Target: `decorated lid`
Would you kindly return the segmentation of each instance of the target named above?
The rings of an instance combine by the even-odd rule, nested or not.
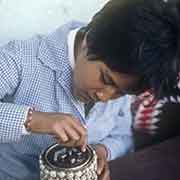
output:
[[[79,167],[84,166],[92,159],[94,150],[89,146],[88,145],[85,152],[82,152],[79,148],[65,147],[58,144],[54,144],[45,151],[42,156],[42,159],[46,165],[54,169],[59,169],[57,170],[64,169],[71,169]]]

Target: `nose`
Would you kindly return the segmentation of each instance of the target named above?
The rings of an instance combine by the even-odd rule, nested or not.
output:
[[[105,93],[101,92],[96,92],[96,95],[100,101],[105,102],[109,100],[109,99]]]

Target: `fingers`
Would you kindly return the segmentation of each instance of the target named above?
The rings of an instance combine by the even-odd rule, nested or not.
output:
[[[80,135],[80,137],[79,141],[76,142],[76,146],[82,147],[81,148],[82,152],[85,152],[86,151],[86,147],[88,142],[87,141],[87,135],[86,130],[84,133]]]
[[[110,171],[107,163],[105,163],[103,167],[104,168],[100,167],[103,169],[100,169],[100,172],[102,173],[98,174],[99,176],[99,180],[110,180]]]
[[[85,138],[83,143],[82,144],[81,149],[84,153],[86,150],[87,145],[88,141],[87,143],[87,138]]]
[[[102,149],[102,145],[96,145],[95,148],[98,158],[97,161],[97,174],[99,178],[97,179],[102,180],[110,180],[110,172],[107,160],[104,153],[103,153]]]
[[[59,141],[60,144],[64,146],[71,147],[81,147],[81,150],[83,152],[87,151],[86,150],[87,144],[87,140],[85,140],[82,146],[80,146],[78,142],[80,141],[71,140],[67,141],[69,142],[63,143]]]
[[[82,138],[80,140],[76,142],[76,146],[79,147],[81,147],[81,151],[84,152],[86,151],[87,143],[87,138],[80,137]]]
[[[101,174],[105,166],[105,160],[102,158],[98,158],[98,162],[97,173],[99,176]]]
[[[87,135],[87,130],[84,125],[82,125],[80,121],[74,118],[72,122],[71,120],[71,124],[74,129],[82,136],[80,137],[86,137]]]
[[[110,180],[110,171],[107,163],[104,167],[102,174],[100,176],[100,180]]]
[[[83,152],[86,150],[87,142],[87,129],[81,124],[79,120],[76,119],[70,115],[64,115],[64,119],[58,120],[57,120],[55,125],[54,130],[56,136],[56,140],[59,136],[59,138],[58,142],[67,146],[79,146]]]
[[[76,144],[76,146],[80,146],[82,151],[84,152],[86,151],[87,141],[87,130],[85,126],[80,123],[81,122],[75,119],[74,123],[73,121],[72,124],[72,125],[74,129],[78,133],[80,137]]]
[[[61,146],[70,147],[76,147],[76,141],[71,140],[65,143],[59,142],[59,144],[63,145]]]
[[[78,141],[80,138],[80,136],[77,131],[72,128],[74,127],[66,126],[65,125],[65,129],[64,127],[66,134],[67,132],[67,134],[69,138],[70,139],[76,141]]]
[[[86,149],[88,142],[87,131],[87,127],[84,125],[83,124],[84,129],[84,133],[82,137],[81,135],[80,145],[82,145],[81,148],[81,149],[84,153],[86,150]]]
[[[69,139],[65,131],[63,130],[65,129],[61,129],[58,131],[62,132],[57,135],[59,136],[56,136],[56,139],[59,140],[59,138],[62,143],[67,143],[65,142],[69,141]]]

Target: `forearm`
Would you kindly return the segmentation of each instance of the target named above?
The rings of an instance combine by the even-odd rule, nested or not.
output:
[[[57,142],[65,146],[77,146],[81,147],[84,152],[87,144],[87,129],[82,125],[80,121],[73,116],[74,115],[64,113],[48,112],[40,112],[32,110],[28,113],[27,119],[25,123],[26,128],[32,133],[37,133],[53,135],[55,139],[56,137]]]
[[[47,112],[33,111],[29,116],[33,116],[32,117],[28,117],[27,115],[27,118],[25,124],[29,119],[30,118],[31,118],[29,124],[30,122],[29,126],[29,130],[32,132],[30,133],[40,133],[44,134],[44,133],[48,134],[52,134],[53,124],[52,119],[51,121],[49,117],[48,119],[49,114],[52,114]]]

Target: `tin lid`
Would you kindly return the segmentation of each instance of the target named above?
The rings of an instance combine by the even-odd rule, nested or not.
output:
[[[43,163],[47,166],[52,169],[63,170],[67,169],[71,170],[83,167],[84,166],[90,162],[94,155],[94,150],[89,146],[88,145],[85,152],[82,152],[79,148],[65,147],[58,144],[55,144],[46,149],[42,155],[42,157]]]

